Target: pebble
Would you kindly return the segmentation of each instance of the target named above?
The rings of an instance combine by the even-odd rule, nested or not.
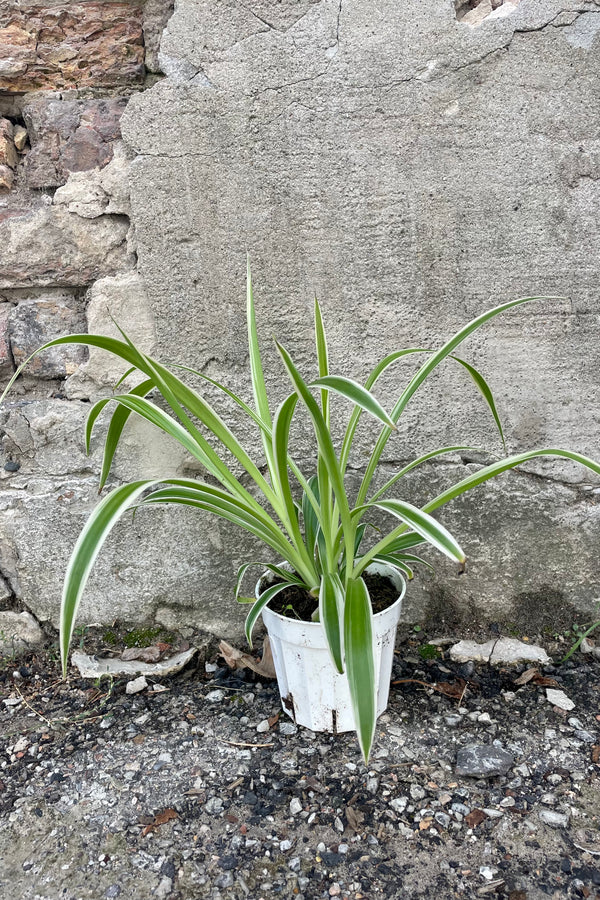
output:
[[[477,745],[460,749],[457,754],[456,774],[477,777],[491,778],[500,775],[505,775],[514,763],[514,756],[508,751],[494,745]]]
[[[567,814],[561,813],[548,809],[543,809],[538,812],[538,817],[543,823],[555,828],[566,828],[569,822],[569,818]]]
[[[295,735],[298,731],[297,727],[294,723],[290,722],[281,722],[279,725],[279,731],[282,735],[289,736]]]
[[[144,675],[142,675],[137,678],[127,682],[126,687],[126,694],[130,695],[138,693],[148,688],[148,683]]]
[[[553,705],[564,710],[569,711],[575,708],[575,703],[568,697],[564,691],[550,688],[546,688],[546,696],[548,701]]]
[[[413,800],[418,800],[422,799],[426,796],[426,792],[420,785],[416,784],[411,784],[409,789],[410,795]]]
[[[479,868],[479,873],[482,878],[487,881],[491,881],[497,875],[499,870],[497,868],[488,866],[484,866]]]
[[[211,691],[206,695],[205,699],[207,702],[214,703],[221,702],[225,697],[225,691],[218,689]]]
[[[295,797],[290,801],[289,808],[290,814],[293,816],[297,815],[303,809],[301,801]]]
[[[256,727],[256,731],[259,733],[265,733],[269,731],[270,727],[269,723],[267,719],[265,719],[260,722]]]

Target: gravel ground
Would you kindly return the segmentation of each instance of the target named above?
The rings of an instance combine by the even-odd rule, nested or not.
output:
[[[27,900],[78,900],[82,898],[197,898],[254,900],[276,898],[439,898],[491,896],[513,900],[600,896],[600,661],[579,654],[566,664],[545,667],[522,686],[514,683],[526,666],[506,668],[452,663],[441,648],[434,659],[422,659],[424,637],[403,636],[396,657],[389,709],[381,718],[371,762],[364,767],[353,735],[333,737],[298,728],[282,713],[276,685],[249,672],[223,669],[213,644],[179,675],[163,679],[157,690],[126,694],[127,678],[96,683],[73,676],[62,682],[53,653],[47,651],[3,664],[0,674],[0,897]],[[570,712],[556,708],[546,697],[549,678],[575,703]],[[481,759],[498,772],[485,778],[459,773]],[[485,748],[465,756],[461,751],[473,746]]]

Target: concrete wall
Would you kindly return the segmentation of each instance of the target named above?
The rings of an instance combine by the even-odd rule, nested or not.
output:
[[[76,128],[63,137],[61,119],[48,106],[23,114],[34,152],[49,126],[58,134],[49,153],[64,186],[43,188],[34,212],[5,218],[10,273],[2,276],[8,370],[35,323],[34,339],[44,332],[48,303],[56,306],[56,328],[84,312],[90,329],[110,328],[110,312],[164,358],[193,365],[249,396],[244,318],[245,252],[251,253],[269,386],[277,400],[285,386],[269,337],[275,332],[308,374],[314,366],[311,308],[315,292],[323,305],[334,368],[361,379],[383,354],[402,346],[437,346],[467,320],[500,301],[531,294],[562,296],[509,313],[469,341],[462,354],[485,372],[496,395],[511,452],[538,446],[565,446],[597,457],[600,428],[598,331],[600,3],[550,0],[455,5],[451,0],[253,2],[181,0],[165,28],[156,64],[167,77],[131,90],[119,122],[124,141],[85,174],[67,170],[69,142],[93,113],[60,107]],[[437,559],[435,577],[421,573],[407,603],[406,618],[472,616],[547,627],[589,608],[600,592],[598,482],[570,464],[536,463],[449,506],[438,517],[454,530],[470,558],[466,575]],[[71,544],[94,501],[100,446],[86,460],[79,429],[89,405],[117,374],[96,357],[50,361],[5,413],[0,568],[12,594],[45,619],[56,620],[61,577]],[[90,585],[85,617],[155,617],[235,632],[241,620],[229,597],[236,569],[249,549],[235,531],[207,518],[151,513],[116,532]],[[388,445],[383,468],[387,476],[418,453],[443,444],[466,444],[501,453],[490,416],[463,373],[447,366],[408,407],[399,433]],[[480,457],[467,453],[430,466],[403,486],[403,495],[418,503],[475,468]],[[142,449],[141,474],[192,471],[188,460],[134,432],[127,441]],[[378,393],[389,408],[414,369],[400,364]],[[365,428],[352,463],[358,476],[373,433]],[[134,462],[121,453],[114,473],[119,479],[139,473]],[[16,166],[18,195],[21,176],[49,168],[26,161]],[[25,254],[38,235],[47,250],[40,261]],[[128,188],[111,186],[111,171],[125,170]],[[299,434],[298,454],[307,458],[310,444]],[[140,79],[132,62],[126,77]]]

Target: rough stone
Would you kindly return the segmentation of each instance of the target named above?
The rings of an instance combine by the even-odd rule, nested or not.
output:
[[[25,176],[28,187],[36,189],[60,186],[66,182],[69,173],[85,171],[107,165],[113,157],[113,144],[120,138],[120,119],[127,102],[125,97],[79,100],[64,100],[42,94],[27,101],[23,108],[23,114],[27,127],[31,145],[25,161]]]
[[[78,616],[78,623],[111,622],[116,618],[126,621],[155,621],[156,607],[170,611],[170,627],[202,624],[214,635],[244,641],[245,610],[235,603],[234,593],[237,568],[246,560],[247,547],[240,548],[240,531],[193,509],[157,507],[122,517],[105,544],[88,581]],[[61,595],[66,565],[81,530],[98,501],[98,476],[78,477],[67,475],[23,476],[16,472],[0,491],[0,569],[10,580],[17,599],[31,598],[31,609],[39,619],[58,627]],[[260,558],[256,541],[250,550],[251,558]],[[70,436],[82,443],[82,429]],[[88,406],[82,410],[81,427],[88,410]],[[66,408],[81,405],[64,402]],[[199,588],[201,582],[212,586]]]
[[[33,616],[27,612],[0,611],[0,655],[6,655],[21,651],[40,643],[44,640],[42,630]]]
[[[146,675],[158,677],[178,672],[192,659],[196,652],[196,648],[192,648],[155,663],[146,663],[138,660],[128,661],[112,658],[92,657],[80,651],[74,651],[71,655],[71,662],[79,671],[81,676],[85,678],[95,678],[108,674],[115,676],[131,675],[140,673],[140,677],[134,681],[140,685]],[[128,690],[127,693],[134,693],[147,687],[147,682],[144,686],[136,686],[135,690]]]
[[[130,681],[126,684],[126,694],[131,695],[140,692],[144,690],[148,687],[148,683],[145,676],[143,674],[137,678]]]
[[[160,42],[163,32],[173,12],[174,0],[145,0],[143,12],[143,23],[145,54],[145,65],[148,71],[155,73],[162,71],[159,64],[158,57]]]
[[[569,816],[566,814],[547,809],[541,809],[538,813],[539,819],[545,824],[555,828],[566,828],[569,823]]]
[[[104,214],[130,215],[128,179],[129,160],[123,147],[120,143],[114,146],[114,157],[103,169],[97,168],[88,171],[71,173],[66,183],[57,189],[53,198],[53,204],[64,206],[71,212],[85,218],[95,218]]]
[[[24,300],[12,308],[9,319],[9,333],[11,354],[16,365],[20,365],[37,349],[48,341],[67,334],[85,332],[86,328],[85,312],[77,299],[50,297],[31,300]],[[72,373],[87,357],[87,349],[81,346],[52,347],[35,357],[28,366],[28,374],[43,378],[64,378]]]
[[[24,150],[27,140],[28,134],[27,130],[24,126],[20,125],[16,125],[14,128],[14,142],[16,149],[20,152]]]
[[[137,346],[145,352],[153,352],[156,340],[154,317],[150,305],[144,281],[136,272],[99,279],[91,288],[86,311],[88,333],[121,338],[117,325],[123,329]],[[78,399],[96,398],[112,388],[128,367],[124,362],[99,349],[91,348],[88,361],[64,385],[68,397]],[[131,387],[132,382],[130,378],[121,386],[124,391]]]
[[[5,118],[0,118],[0,164],[15,169],[18,161],[18,157],[14,139],[14,127],[11,121]]]
[[[134,264],[126,243],[129,221],[124,217],[107,215],[88,220],[71,214],[64,208],[44,205],[32,210],[24,210],[0,221],[0,245],[2,249],[2,269],[0,273],[0,288],[17,288],[35,286],[86,286],[101,277],[129,269]]]
[[[449,654],[451,659],[456,662],[463,663],[468,661],[485,662],[498,665],[509,664],[516,664],[524,662],[536,663],[542,665],[550,663],[551,659],[543,648],[525,643],[514,638],[501,638],[481,644],[474,641],[461,641],[450,648]]]
[[[460,749],[457,754],[456,775],[489,778],[506,774],[514,763],[514,756],[508,751],[494,745],[479,745]]]
[[[575,704],[567,695],[564,691],[550,688],[546,688],[546,696],[548,701],[560,709],[570,711],[575,708]]]
[[[0,52],[3,62],[0,72],[0,91],[24,92],[40,89],[80,88],[87,86],[106,88],[139,83],[145,77],[141,5],[134,2],[108,2],[90,2],[19,7],[16,3],[4,11],[0,37]]]
[[[5,378],[11,375],[14,370],[14,364],[10,347],[10,343],[8,330],[9,324],[9,318],[12,308],[11,304],[0,302],[0,378]]]

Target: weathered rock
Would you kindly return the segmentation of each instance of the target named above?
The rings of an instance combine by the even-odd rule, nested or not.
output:
[[[0,57],[4,60],[0,70],[0,91],[25,92],[37,89],[58,89],[89,86],[106,88],[138,83],[144,78],[142,18],[142,7],[134,2],[117,2],[109,1],[20,7],[15,4],[3,15],[3,26],[0,30]]]
[[[130,215],[128,178],[129,160],[122,144],[118,143],[115,147],[113,159],[102,169],[97,168],[83,172],[73,172],[63,186],[58,188],[53,197],[53,204],[65,206],[69,211],[85,218],[95,218],[104,214]]]
[[[538,817],[543,823],[555,828],[566,828],[569,823],[569,817],[567,814],[548,809],[542,809],[538,811]]]
[[[33,616],[27,612],[0,611],[0,655],[7,655],[18,652],[43,642],[43,633],[39,625]]]
[[[128,98],[120,97],[97,100],[63,100],[53,97],[35,96],[23,106],[23,114],[27,125],[31,146],[25,161],[25,176],[28,187],[35,188],[56,187],[65,183],[69,173],[85,171],[107,165],[113,157],[113,144],[120,138],[120,119]]]
[[[547,664],[552,661],[543,648],[525,643],[513,638],[501,638],[481,644],[473,641],[461,641],[450,648],[449,654],[451,659],[456,662],[463,663],[468,661],[485,662],[498,665],[507,664],[516,664],[524,662]]]
[[[128,682],[126,686],[126,694],[131,695],[140,692],[144,690],[148,687],[148,683],[144,674],[137,678]]]
[[[17,471],[0,471],[0,477],[7,479],[35,473],[41,469],[48,475],[58,477],[99,471],[101,448],[94,445],[90,457],[85,454],[84,429],[88,411],[83,404],[74,404],[58,399],[36,400],[9,398],[0,409],[0,433],[3,458],[18,463]],[[57,502],[68,504],[75,495],[72,487],[66,485]]]
[[[461,748],[457,754],[456,774],[465,776],[489,778],[506,774],[514,763],[514,755],[500,747],[493,745],[477,745],[471,747]]]
[[[174,0],[145,0],[143,11],[143,23],[145,54],[145,65],[148,71],[156,73],[161,71],[158,59],[158,52],[162,35],[165,27],[173,12]]]
[[[575,704],[567,695],[564,691],[550,688],[546,688],[546,697],[549,702],[560,709],[570,711],[575,708]]]
[[[240,530],[207,514],[186,508],[154,507],[123,516],[105,544],[88,581],[78,616],[78,623],[125,621],[154,621],[157,608],[170,612],[170,627],[205,625],[207,630],[219,637],[226,633],[233,641],[244,641],[243,625],[246,611],[234,601],[235,575],[249,551],[240,552]],[[38,618],[58,626],[62,587],[66,565],[81,530],[98,501],[98,479],[96,475],[75,478],[72,474],[20,477],[18,472],[0,489],[0,569],[10,580],[18,599],[31,601],[31,609]],[[79,440],[83,459],[82,431],[71,428],[70,441]],[[82,425],[90,405],[65,403],[65,407],[82,406]],[[260,558],[256,541],[246,558]],[[69,468],[69,457],[62,462],[63,467]],[[58,454],[55,438],[53,454]]]
[[[4,602],[11,598],[12,594],[12,591],[8,583],[4,577],[0,576],[0,603]]]
[[[27,130],[24,126],[20,125],[16,125],[14,128],[14,143],[18,152],[22,151],[25,147],[27,140],[28,134]]]
[[[0,303],[0,378],[4,378],[8,376],[14,371],[14,364],[12,354],[10,348],[10,343],[8,330],[9,326],[9,317],[12,309],[12,305],[7,303]]]
[[[17,151],[14,140],[14,127],[11,121],[5,118],[0,118],[0,164],[15,169],[18,161]]]
[[[155,324],[144,281],[137,273],[133,272],[97,280],[91,288],[86,311],[88,333],[120,337],[117,323],[144,352],[152,352],[155,344]],[[67,381],[65,388],[68,397],[78,399],[95,398],[113,387],[128,367],[123,361],[99,349],[91,348],[88,361]],[[123,384],[123,391],[131,388],[131,379]]]
[[[196,648],[192,647],[187,650],[176,654],[169,658],[155,663],[145,663],[139,660],[129,661],[111,658],[92,657],[80,651],[74,651],[71,656],[71,662],[79,671],[81,676],[85,678],[95,678],[108,674],[114,676],[131,675],[140,673],[140,677],[135,681],[139,684],[146,675],[158,677],[178,672],[190,661],[197,652]],[[126,691],[132,693],[143,689],[147,684],[140,687],[136,687],[135,691]]]
[[[0,192],[9,191],[12,189],[14,182],[14,177],[15,177],[13,169],[5,165],[0,165]]]
[[[14,140],[14,132],[13,125],[8,119],[0,118],[0,190],[10,190],[14,182],[14,171],[16,167],[18,159],[17,152]]]
[[[2,249],[2,267],[0,273],[0,288],[10,288],[36,286],[86,286],[97,279],[130,268],[134,262],[128,251],[126,240],[129,224],[124,217],[106,215],[88,220],[71,214],[62,207],[43,206],[14,214],[0,222],[0,245]]]
[[[20,365],[37,349],[50,340],[68,334],[85,332],[87,327],[84,309],[76,299],[49,296],[21,302],[12,308],[9,319],[9,333],[11,354],[16,364]],[[79,365],[87,359],[87,348],[77,345],[51,348],[36,356],[28,365],[28,374],[43,378],[63,378],[73,373]]]

